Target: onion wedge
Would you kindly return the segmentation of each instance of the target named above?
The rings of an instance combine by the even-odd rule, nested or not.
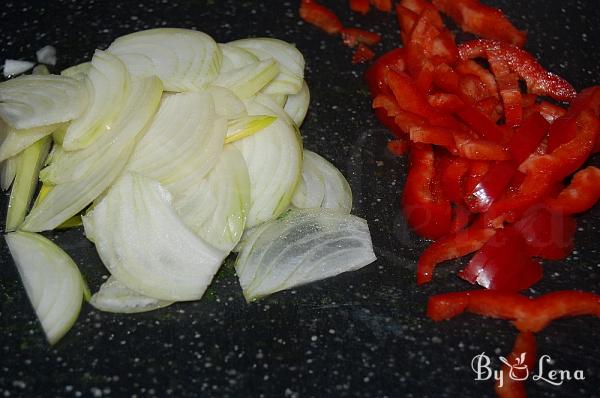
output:
[[[170,203],[170,194],[156,181],[134,173],[125,173],[111,188],[103,199],[87,214],[83,217],[86,234],[90,235],[103,262],[109,271],[117,280],[130,289],[147,296],[168,301],[183,301],[200,299],[227,253],[216,249],[194,234],[181,220]]]
[[[369,264],[376,260],[367,223],[364,219],[351,215],[326,209],[317,209],[303,210],[293,209],[276,220],[268,222],[258,227],[244,243],[236,261],[235,268],[246,300],[251,301],[282,290],[334,276],[341,273],[356,270]]]
[[[284,107],[285,112],[290,116],[297,126],[301,126],[307,113],[310,101],[310,92],[306,81],[303,81],[302,88],[298,93],[294,94],[288,96],[286,101]]]
[[[29,298],[50,344],[54,344],[66,334],[75,322],[79,314],[85,292],[87,288],[83,279],[76,265],[70,257],[51,241],[40,235],[26,232],[19,231],[4,235],[22,280]]]
[[[146,296],[128,288],[115,278],[111,276],[101,285],[99,290],[91,297],[89,303],[97,309],[105,312],[122,313],[138,313],[150,311],[171,305],[174,301],[169,301],[161,300]]]

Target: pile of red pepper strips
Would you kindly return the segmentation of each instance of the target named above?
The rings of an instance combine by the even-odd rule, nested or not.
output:
[[[482,4],[477,0],[402,0],[395,6],[403,47],[394,49],[379,57],[367,70],[365,77],[371,92],[376,116],[396,137],[387,147],[398,156],[410,152],[410,166],[402,198],[403,211],[411,228],[421,236],[434,241],[420,257],[417,267],[417,283],[431,282],[435,267],[441,262],[476,253],[458,276],[485,289],[436,295],[430,298],[426,314],[435,321],[447,320],[466,311],[486,316],[510,320],[520,333],[509,359],[514,362],[524,351],[529,354],[526,365],[533,367],[536,353],[535,335],[553,320],[565,316],[588,315],[600,316],[600,295],[575,291],[559,291],[531,299],[518,293],[532,286],[542,277],[541,259],[557,260],[566,258],[572,252],[576,223],[573,215],[590,209],[600,198],[600,169],[590,166],[580,169],[592,154],[600,151],[600,86],[590,87],[578,93],[567,81],[547,71],[523,48],[527,35],[514,27],[501,11]],[[341,34],[349,46],[359,45],[352,62],[364,62],[373,56],[368,46],[380,42],[379,35],[361,29],[345,28],[332,11],[312,0],[301,0],[300,14],[303,19],[331,34]],[[444,24],[440,12],[446,14],[463,30],[481,38],[456,45],[452,32]],[[526,396],[523,384],[504,376],[505,385],[496,385],[497,395],[504,397]],[[364,14],[369,11],[369,0],[350,0],[351,10]],[[392,12],[392,1],[370,1],[379,10]]]

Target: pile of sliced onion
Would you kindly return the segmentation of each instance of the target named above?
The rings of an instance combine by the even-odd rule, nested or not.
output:
[[[350,214],[353,197],[348,182],[335,166],[317,154],[304,149],[299,129],[309,107],[310,95],[304,76],[304,56],[291,44],[271,38],[244,39],[220,44],[204,33],[182,29],[151,29],[117,38],[106,51],[96,50],[91,61],[68,68],[59,75],[28,75],[0,83],[0,182],[3,189],[12,188],[7,224],[7,240],[29,296],[50,342],[55,342],[71,327],[79,311],[85,287],[77,267],[64,252],[35,232],[83,225],[86,237],[93,242],[110,276],[89,301],[101,311],[131,313],[159,309],[177,301],[200,300],[225,258],[233,251],[239,252],[236,267],[245,298],[249,300],[363,267],[376,259],[366,221]],[[37,55],[52,64],[51,47]],[[43,182],[33,206],[29,209],[39,179]]]

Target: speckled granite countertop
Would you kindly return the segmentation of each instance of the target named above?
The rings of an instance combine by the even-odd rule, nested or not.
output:
[[[405,174],[405,160],[392,158],[385,150],[386,133],[371,114],[366,87],[359,78],[364,68],[350,65],[351,54],[339,41],[298,21],[296,1],[181,0],[177,1],[6,1],[0,6],[0,58],[34,59],[36,50],[49,43],[58,49],[60,68],[89,59],[95,48],[105,48],[118,35],[150,27],[171,26],[200,29],[222,42],[247,36],[273,36],[296,43],[307,59],[306,76],[314,97],[304,128],[305,146],[333,161],[349,179],[355,196],[355,213],[368,219],[379,261],[361,270],[273,296],[249,305],[244,302],[231,262],[224,266],[204,299],[141,315],[116,315],[98,312],[86,305],[72,331],[54,348],[47,345],[3,241],[0,245],[0,397],[154,396],[277,397],[418,397],[493,396],[492,382],[475,381],[470,365],[473,356],[485,351],[495,358],[510,351],[516,332],[506,322],[465,315],[450,322],[434,324],[423,315],[428,294],[464,289],[464,285],[455,275],[457,265],[442,266],[434,284],[417,289],[414,280],[415,261],[425,244],[409,232],[399,212],[399,195]],[[579,88],[600,82],[600,10],[596,0],[534,1],[523,2],[499,0],[488,2],[503,7],[518,27],[529,29],[528,48],[551,70],[563,75]],[[559,320],[538,335],[539,353],[551,355],[556,369],[583,369],[587,380],[566,382],[557,388],[541,381],[527,384],[532,397],[600,397],[600,321],[591,317]],[[546,264],[544,281],[535,287],[538,292],[577,287],[599,292],[600,268],[597,226],[600,222],[600,210],[599,206],[580,219],[576,250],[567,262]],[[105,273],[91,244],[76,230],[51,235],[77,262],[95,290]],[[345,1],[323,1],[335,9],[348,24],[369,27],[383,33],[386,49],[398,43],[395,18],[373,12],[365,17],[351,15]],[[2,210],[7,205],[6,195],[2,195]]]

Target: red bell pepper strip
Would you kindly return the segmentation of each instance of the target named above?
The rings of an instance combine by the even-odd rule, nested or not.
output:
[[[373,97],[380,93],[391,93],[391,91],[387,85],[386,80],[386,74],[388,70],[393,70],[399,72],[405,72],[405,52],[404,48],[397,48],[386,53],[379,57],[369,66],[364,75],[364,79],[365,79]]]
[[[466,106],[456,114],[477,133],[483,138],[498,143],[503,142],[504,134],[496,124],[485,115],[474,108]]]
[[[455,151],[456,150],[454,138],[453,134],[453,130],[442,127],[424,125],[412,128],[409,131],[410,141],[435,145],[444,147],[451,151]]]
[[[366,46],[362,44],[359,44],[353,54],[352,59],[352,63],[355,64],[363,63],[368,61],[374,58],[375,54],[371,49]]]
[[[469,169],[470,163],[468,160],[460,157],[446,157],[441,164],[440,169],[441,181],[441,185],[445,195],[449,200],[458,205],[463,203],[464,193],[464,180]]]
[[[379,121],[399,138],[403,137],[409,130],[403,130],[396,122],[396,117],[402,112],[399,108],[394,97],[386,94],[378,94],[373,100],[373,107],[375,115]],[[420,119],[415,116],[415,125],[419,125]]]
[[[546,199],[545,203],[549,210],[556,213],[569,215],[583,212],[593,207],[600,199],[600,169],[594,166],[590,166],[575,173],[568,187],[561,191],[557,197]]]
[[[493,202],[500,198],[508,186],[517,170],[517,164],[511,161],[504,161],[495,163],[476,186],[465,196],[465,202],[472,213],[479,213],[487,211]]]
[[[419,235],[428,239],[437,239],[448,233],[451,221],[451,207],[449,202],[436,187],[436,176],[435,157],[433,149],[430,145],[422,144],[412,144],[410,152],[410,160],[411,164],[402,195],[403,210],[409,225]]]
[[[441,294],[430,297],[428,302],[427,315],[434,321],[448,320],[466,311],[485,316],[504,319],[512,321],[515,327],[522,332],[539,332],[553,320],[568,316],[590,315],[600,317],[600,296],[592,293],[569,290],[554,292],[532,299],[517,293],[491,290],[474,290],[470,291]]]
[[[392,1],[390,0],[371,0],[371,4],[377,9],[380,11],[387,12],[391,12],[392,8]]]
[[[463,98],[466,97],[470,99],[472,103],[478,102],[484,99],[490,97],[487,89],[483,82],[477,76],[470,74],[460,76],[459,81],[459,88],[463,94]]]
[[[503,364],[501,369],[502,375],[500,379],[502,383],[498,380],[495,385],[495,392],[499,398],[526,398],[526,392],[523,384],[527,378],[533,371],[536,361],[537,351],[537,347],[535,335],[530,332],[520,332],[516,339],[511,353],[506,359],[510,365]],[[524,370],[528,373],[521,374]]]
[[[394,155],[400,157],[400,156],[404,156],[408,151],[410,143],[407,139],[394,139],[387,142],[387,149]]]
[[[559,118],[564,117],[567,111],[563,108],[559,106],[552,104],[547,101],[543,100],[537,105],[536,109],[539,113],[547,122],[551,124]]]
[[[475,138],[470,134],[464,131],[454,130],[454,136],[456,147],[460,156],[472,160],[496,160],[498,161],[510,159],[510,155],[504,146],[494,142],[482,139]]]
[[[566,258],[572,252],[574,245],[574,237],[576,229],[576,221],[572,217],[559,214],[553,214],[542,206],[531,209],[518,221],[511,227],[525,239],[527,246],[524,251],[530,256],[551,260],[557,260]]]
[[[472,284],[476,283],[485,288],[493,290],[520,291],[530,287],[541,279],[543,271],[541,265],[529,257],[526,252],[526,242],[518,232],[510,228],[505,228],[497,231],[471,259],[467,266],[459,272],[459,276]]]
[[[463,230],[468,226],[470,222],[472,217],[472,213],[464,206],[459,204],[453,207],[453,214],[452,221],[449,233],[453,234]]]
[[[464,192],[471,192],[475,189],[476,185],[480,183],[483,178],[487,173],[491,167],[491,162],[480,160],[475,160],[469,162],[469,170],[464,182]],[[464,202],[464,196],[463,199]]]
[[[539,95],[549,96],[559,101],[571,101],[577,94],[575,90],[567,81],[556,75],[546,70],[538,63],[536,59],[524,50],[510,44],[496,40],[478,39],[461,44],[458,49],[460,58],[464,60],[480,57],[497,59],[506,62],[512,71],[516,72],[526,83],[529,92]]]
[[[430,245],[423,253],[419,259],[417,265],[417,284],[423,284],[431,281],[435,267],[440,263],[449,260],[461,257],[478,250],[495,234],[495,230],[490,228],[482,228],[478,226],[471,226],[457,233],[443,237]]]
[[[342,29],[341,33],[344,44],[350,47],[355,47],[360,44],[364,44],[368,46],[372,46],[378,44],[381,40],[381,36],[377,33],[358,28],[350,27]]]
[[[454,20],[464,31],[472,33],[485,38],[501,40],[522,47],[526,40],[526,34],[515,28],[501,11],[497,9],[483,5],[477,0],[433,0],[433,4],[440,10]]]
[[[452,112],[456,112],[464,107],[464,103],[458,96],[454,94],[444,93],[436,93],[428,96],[427,99],[429,104],[437,110],[441,111]]]
[[[364,14],[363,15],[368,13],[370,8],[370,4],[369,0],[350,0],[349,5],[351,10],[359,13]]]
[[[333,11],[326,7],[318,3],[314,0],[302,0],[301,3],[299,13],[301,18],[306,22],[313,25],[330,34],[336,34],[341,32],[343,28],[342,23]]]
[[[551,126],[539,113],[532,113],[515,132],[511,138],[508,148],[513,160],[518,164],[520,164],[528,158],[537,148]]]
[[[397,19],[398,24],[400,28],[401,38],[403,43],[408,43],[409,41],[410,34],[419,17],[419,14],[405,7],[401,3],[397,3],[395,7]]]
[[[422,13],[424,9],[429,8],[433,8],[432,4],[429,1],[425,0],[401,0],[399,4],[400,5],[410,10],[418,15]]]
[[[492,73],[485,68],[480,65],[476,62],[472,60],[461,60],[455,65],[456,72],[463,76],[468,75],[472,75],[477,76],[487,89],[488,95],[498,98],[498,90],[496,81]]]

